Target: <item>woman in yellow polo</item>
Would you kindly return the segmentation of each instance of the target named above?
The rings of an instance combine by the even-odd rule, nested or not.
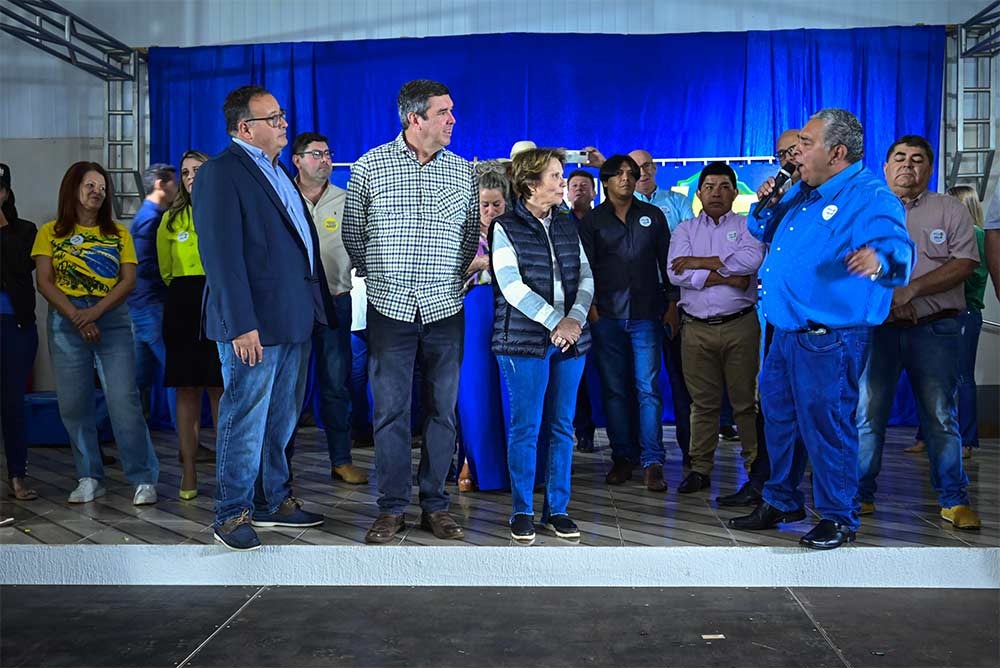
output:
[[[161,275],[168,288],[167,298],[164,310],[163,335],[166,352],[165,386],[176,388],[176,423],[180,446],[183,474],[179,492],[180,498],[187,500],[197,497],[197,474],[195,465],[198,446],[203,391],[208,392],[214,421],[218,423],[218,409],[223,383],[217,345],[203,336],[201,329],[201,304],[206,281],[198,249],[197,236],[192,217],[191,195],[197,171],[209,156],[190,149],[181,158],[181,187],[171,207],[165,215],[157,232],[157,253]]]

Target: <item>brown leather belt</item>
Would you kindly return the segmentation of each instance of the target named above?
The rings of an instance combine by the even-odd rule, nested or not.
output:
[[[919,318],[915,323],[908,320],[896,320],[886,321],[888,325],[901,328],[910,328],[921,325],[944,319],[957,317],[960,312],[958,309],[947,309]]]
[[[704,324],[713,325],[719,325],[739,318],[756,310],[756,306],[752,305],[742,310],[731,314],[716,316],[709,318],[699,318],[685,312],[685,316],[690,319]]]

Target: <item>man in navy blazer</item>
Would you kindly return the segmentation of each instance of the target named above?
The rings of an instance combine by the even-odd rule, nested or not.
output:
[[[315,321],[336,328],[336,321],[320,257],[316,233],[300,195],[278,157],[287,142],[285,113],[267,89],[246,85],[230,93],[222,106],[232,144],[199,169],[197,194],[193,198],[193,213],[200,253],[207,280],[203,318],[207,336],[218,343],[225,389],[219,407],[215,538],[233,550],[252,550],[261,545],[253,526],[307,527],[322,524],[323,516],[302,510],[300,501],[291,495],[285,448],[293,432],[303,400],[311,337]]]

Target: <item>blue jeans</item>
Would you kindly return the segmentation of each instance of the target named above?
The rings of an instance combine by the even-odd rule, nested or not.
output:
[[[425,402],[424,439],[418,473],[420,506],[427,513],[448,510],[449,497],[444,487],[456,446],[456,407],[464,338],[464,311],[433,323],[405,322],[386,317],[369,305],[367,313],[370,375],[374,400],[375,467],[379,493],[378,505],[381,513],[402,515],[410,501],[412,484],[411,447],[411,407],[415,363],[419,365],[424,375]]]
[[[975,379],[976,358],[983,319],[981,311],[968,309],[959,315],[957,319],[962,327],[961,343],[959,347],[958,410],[959,428],[963,447],[979,448],[978,424],[977,389]]]
[[[243,363],[236,354],[231,342],[218,342],[218,346],[225,391],[220,400],[217,436],[217,468],[216,523],[220,525],[251,508],[261,513],[273,513],[290,494],[288,464],[284,451],[297,423],[304,396],[309,356],[309,342],[264,346],[262,361],[252,367]]]
[[[9,478],[23,478],[26,474],[28,449],[25,425],[24,402],[25,389],[35,359],[38,343],[37,326],[33,323],[21,328],[13,314],[1,314],[0,319],[0,334],[2,338],[0,345],[0,420]]]
[[[896,386],[902,369],[906,369],[913,389],[930,465],[931,483],[938,494],[940,505],[946,508],[970,503],[966,489],[969,481],[962,464],[961,442],[956,415],[956,391],[958,387],[960,348],[963,344],[959,318],[945,318],[936,321],[907,328],[883,325],[874,330],[871,357],[863,380],[858,422],[861,442],[859,465],[859,493],[861,501],[873,503],[877,487],[876,479],[880,471],[884,439]]]
[[[497,355],[500,374],[509,398],[509,414],[505,416],[507,424],[507,454],[512,494],[513,514],[533,515],[533,489],[535,484],[537,447],[540,437],[548,442],[546,495],[542,518],[543,524],[551,515],[566,515],[569,502],[573,445],[575,399],[585,365],[585,356],[565,357],[555,346],[550,346],[545,358]]]
[[[96,363],[125,477],[133,484],[156,483],[158,478],[158,462],[144,418],[136,382],[132,327],[127,305],[122,304],[106,312],[96,323],[100,331],[100,340],[95,343],[87,343],[72,322],[50,307],[47,326],[48,342],[53,367],[60,415],[71,441],[77,476],[103,479],[104,473],[97,432],[94,389],[94,368]],[[71,297],[70,301],[79,309],[95,305],[101,299],[94,297]]]
[[[963,447],[979,448],[978,423],[977,387],[975,380],[975,371],[978,345],[983,321],[981,311],[968,309],[956,316],[962,326],[962,336],[959,351],[959,375],[957,395],[957,405],[959,430]],[[916,440],[924,440],[922,428],[918,426]]]
[[[639,462],[644,467],[665,462],[665,453],[662,441],[662,400],[659,390],[659,372],[661,364],[663,329],[659,321],[600,318],[592,323],[592,331],[596,345],[595,358],[602,383],[607,430],[615,461]],[[634,419],[635,407],[629,397],[634,392],[638,400],[638,421],[637,434]]]
[[[830,330],[823,334],[801,333],[776,330],[763,367],[759,384],[771,472],[771,476],[763,489],[763,497],[771,505],[783,511],[792,511],[804,507],[804,495],[798,489],[807,460],[812,461],[814,506],[823,519],[831,519],[855,531],[860,525],[856,497],[858,482],[858,434],[856,423],[860,378],[869,356],[871,330],[868,326]]]
[[[162,339],[163,319],[163,304],[151,304],[141,308],[130,309],[135,350],[135,358],[137,385],[141,392],[147,392],[154,384],[158,378],[162,380],[162,375],[166,360],[165,346]]]
[[[351,299],[350,292],[333,298],[336,315],[341,325],[336,329],[317,324],[314,330],[313,339],[320,396],[321,415],[324,425],[331,465],[335,467],[352,463],[350,434],[351,396],[349,385],[352,368],[351,334],[349,325],[351,317]]]

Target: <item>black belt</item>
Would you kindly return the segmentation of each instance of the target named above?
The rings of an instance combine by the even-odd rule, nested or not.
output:
[[[915,323],[908,320],[889,320],[885,324],[900,328],[909,328],[948,318],[953,318],[958,316],[960,311],[956,309],[947,309],[919,318]]]
[[[734,320],[752,312],[757,308],[753,304],[735,313],[707,318],[699,318],[687,313],[684,314],[692,320],[705,324],[712,325],[719,325]]]

